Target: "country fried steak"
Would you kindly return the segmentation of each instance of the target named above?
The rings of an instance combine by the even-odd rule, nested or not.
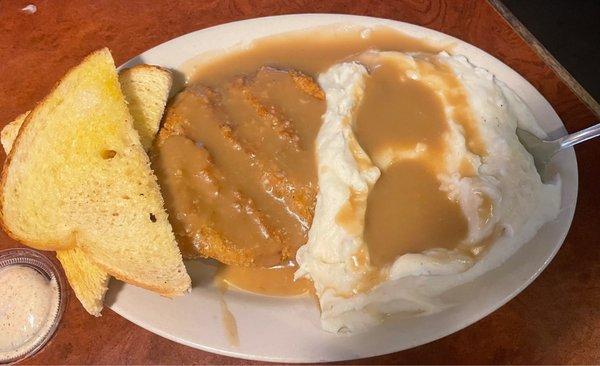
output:
[[[187,258],[210,257],[227,264],[246,266],[268,267],[286,263],[294,258],[297,248],[305,243],[308,229],[312,220],[317,190],[316,169],[314,159],[314,143],[325,107],[323,91],[313,79],[299,72],[263,67],[253,75],[234,78],[216,87],[211,88],[198,84],[189,86],[178,95],[167,110],[165,121],[154,148],[152,159],[165,199],[167,210],[183,255]]]

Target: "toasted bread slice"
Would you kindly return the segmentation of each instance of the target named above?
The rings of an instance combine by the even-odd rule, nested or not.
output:
[[[160,123],[166,104],[172,84],[172,75],[168,70],[155,66],[142,64],[121,71],[119,75],[119,79],[125,98],[128,103],[128,108],[134,120],[134,126],[138,132],[144,149],[148,150],[151,146],[155,136],[159,129]]]
[[[89,259],[82,250],[76,247],[69,249],[61,250],[57,251],[57,256],[65,272],[67,279],[73,290],[76,296],[89,314],[100,317],[103,306],[103,300],[108,287],[110,275],[104,271]],[[8,155],[21,125],[29,111],[21,115],[2,130],[2,143]]]
[[[159,128],[173,80],[171,72],[166,69],[153,65],[141,64],[122,70],[119,74],[119,81],[133,119],[134,126],[146,151],[150,148]],[[6,153],[8,154],[22,124],[30,111],[26,111],[5,126],[0,133],[0,141]]]
[[[56,251],[57,257],[61,263],[69,283],[74,291],[76,296],[89,314],[96,316],[100,316],[103,308],[103,300],[109,285],[110,275],[91,260],[88,257],[80,248],[76,248]]]
[[[106,272],[124,281],[170,296],[181,294],[189,289],[190,283],[165,212],[159,189],[125,103],[110,52],[105,48],[92,54],[67,74],[54,89],[26,118],[6,161],[0,185],[0,217],[7,233],[27,245],[44,250],[63,250],[77,247]]]
[[[151,65],[140,65],[119,72],[119,79],[125,98],[129,101],[128,108],[138,111],[134,116],[134,125],[138,131],[144,130],[152,133],[147,140],[152,141],[158,129],[172,82],[172,76],[167,70]],[[108,287],[110,275],[104,271],[88,258],[80,248],[74,248],[57,251],[57,257],[61,263],[67,278],[76,296],[88,313],[100,317],[103,306],[103,300]],[[30,111],[27,111],[5,126],[0,133],[0,140],[7,154],[9,153],[16,138],[23,122]],[[153,110],[145,115],[139,111]],[[149,89],[153,92],[145,92]]]

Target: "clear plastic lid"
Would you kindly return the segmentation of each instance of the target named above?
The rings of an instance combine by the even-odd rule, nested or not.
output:
[[[0,300],[0,336],[4,341],[0,343],[0,363],[11,363],[16,362],[34,354],[44,346],[55,332],[62,316],[66,303],[66,284],[63,276],[51,260],[34,250],[23,248],[18,248],[0,251],[0,292],[3,296]]]

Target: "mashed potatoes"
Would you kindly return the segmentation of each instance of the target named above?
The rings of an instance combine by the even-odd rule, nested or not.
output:
[[[542,225],[557,216],[560,206],[560,184],[542,184],[530,156],[518,141],[515,132],[517,125],[539,136],[545,135],[528,109],[512,91],[486,71],[475,67],[462,56],[390,53],[370,53],[357,61],[335,65],[319,77],[319,82],[326,94],[327,108],[317,139],[317,153],[319,188],[315,215],[307,243],[297,253],[298,270],[296,277],[308,277],[313,280],[322,310],[321,321],[324,329],[331,332],[358,332],[378,323],[388,314],[400,312],[427,313],[438,311],[446,306],[439,298],[442,293],[470,280],[499,265],[523,244],[531,239]],[[431,152],[431,147],[420,143],[409,149],[388,149],[369,156],[358,142],[354,127],[357,111],[363,100],[370,68],[382,60],[397,63],[402,71],[399,77],[418,81],[435,92],[443,103],[446,127],[443,137],[444,150],[435,171],[440,190],[452,201],[458,204],[466,221],[466,233],[456,248],[443,246],[400,255],[387,265],[376,266],[371,258],[365,236],[365,214],[369,201],[369,195],[387,167],[402,161],[418,161]],[[469,112],[474,122],[479,148],[473,148],[474,133],[456,121],[459,107],[453,99],[457,88],[452,82],[457,83],[467,96]],[[341,225],[339,218],[342,213],[355,219],[356,226]],[[440,67],[451,72],[451,80],[443,79]]]

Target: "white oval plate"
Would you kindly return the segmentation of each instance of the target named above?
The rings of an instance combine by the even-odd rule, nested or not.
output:
[[[138,288],[113,281],[106,300],[110,308],[134,323],[157,334],[177,342],[200,349],[229,356],[266,361],[291,362],[313,362],[336,361],[361,358],[395,352],[427,343],[455,332],[481,319],[513,298],[538,276],[558,251],[569,229],[575,207],[577,192],[577,166],[574,151],[570,149],[560,153],[552,164],[562,177],[562,209],[558,219],[543,226],[534,239],[525,245],[504,264],[474,281],[455,290],[451,295],[458,305],[435,315],[402,319],[392,319],[366,333],[352,336],[337,336],[321,331],[319,324],[319,312],[312,298],[285,299],[264,297],[228,291],[224,297],[236,320],[239,333],[239,346],[233,346],[228,339],[222,316],[219,291],[210,284],[214,267],[202,262],[186,262],[194,285],[192,292],[186,296],[170,300]],[[226,24],[194,32],[171,40],[141,54],[123,66],[131,66],[138,63],[150,63],[181,70],[182,64],[204,52],[227,48],[262,37],[284,32],[332,24],[344,24],[364,26],[386,25],[416,37],[423,37],[442,42],[456,42],[454,52],[468,57],[471,62],[490,71],[507,84],[526,102],[543,128],[552,135],[565,133],[564,126],[551,106],[533,86],[513,70],[482,50],[450,36],[422,27],[395,21],[368,17],[322,14],[304,14],[253,19]]]

